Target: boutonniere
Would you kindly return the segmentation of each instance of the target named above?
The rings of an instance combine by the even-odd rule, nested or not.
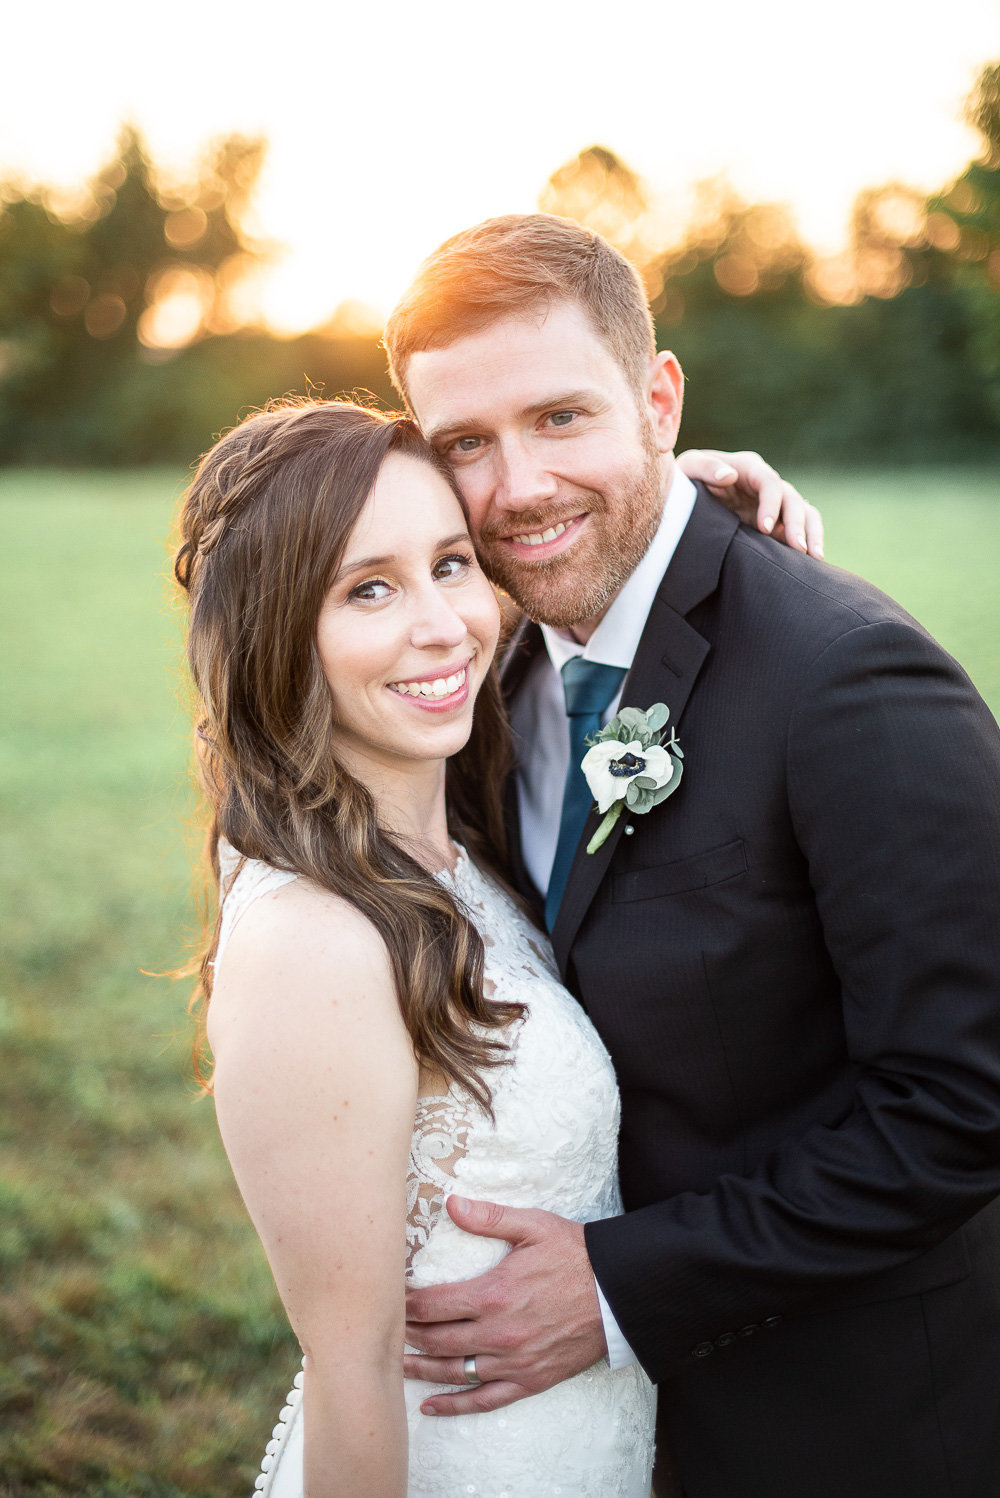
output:
[[[601,847],[625,807],[637,814],[645,814],[673,793],[681,779],[683,754],[673,730],[667,743],[663,741],[670,710],[663,704],[657,702],[645,712],[635,708],[624,708],[587,742],[592,744],[583,758],[581,767],[603,819],[587,847],[587,854],[593,854]]]

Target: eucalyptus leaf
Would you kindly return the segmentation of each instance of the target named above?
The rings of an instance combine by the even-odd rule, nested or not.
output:
[[[657,703],[648,709],[646,716],[648,727],[654,732],[664,727],[669,718],[669,710],[665,704]]]
[[[674,772],[669,782],[653,793],[653,805],[659,805],[671,795],[679,784],[682,777],[683,767],[675,755],[671,755],[674,765]]]
[[[640,709],[625,707],[616,716],[621,725],[629,730],[630,736],[636,731],[646,728],[646,716]]]
[[[655,779],[646,775],[639,775],[634,778],[634,783],[638,786],[644,789],[653,790],[657,789],[657,783]]]

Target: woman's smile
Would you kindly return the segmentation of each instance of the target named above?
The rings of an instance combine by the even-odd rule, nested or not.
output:
[[[440,670],[434,675],[393,682],[389,684],[389,689],[399,696],[408,697],[416,706],[433,711],[447,711],[464,703],[468,696],[468,683],[471,657],[455,668]]]

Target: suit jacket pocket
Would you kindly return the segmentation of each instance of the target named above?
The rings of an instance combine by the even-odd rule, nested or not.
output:
[[[749,867],[743,839],[737,839],[717,848],[652,868],[617,874],[613,878],[612,899],[617,903],[650,899],[706,888],[747,872]]]

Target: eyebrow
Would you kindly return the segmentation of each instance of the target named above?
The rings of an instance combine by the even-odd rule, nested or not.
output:
[[[581,388],[557,393],[524,407],[521,414],[529,416],[540,414],[547,410],[557,410],[567,406],[584,403],[592,403],[597,397],[597,392],[592,389]],[[448,438],[463,432],[473,432],[484,426],[489,427],[489,422],[471,418],[464,421],[450,421],[424,430],[424,435],[430,443],[437,444]]]
[[[339,582],[343,577],[356,572],[376,569],[384,567],[396,559],[391,553],[386,555],[370,557],[343,564],[339,570],[334,581]],[[435,551],[441,552],[460,543],[471,544],[471,539],[467,531],[462,531],[438,542]]]

